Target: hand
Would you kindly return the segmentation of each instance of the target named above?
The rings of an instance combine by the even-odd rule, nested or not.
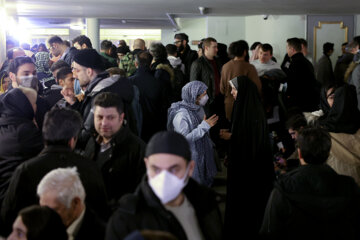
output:
[[[74,92],[74,89],[71,87],[64,87],[62,91],[61,90],[61,94],[65,97],[64,98],[66,101],[67,102],[71,105],[73,105],[74,104],[76,100]]]
[[[220,129],[220,135],[219,133],[220,138],[226,140],[230,140],[232,134],[231,133],[230,131],[229,133],[229,129]]]
[[[206,119],[206,115],[205,115],[203,120],[207,122],[210,126],[211,127],[213,127],[217,122],[219,117],[215,114],[210,117],[211,118]]]

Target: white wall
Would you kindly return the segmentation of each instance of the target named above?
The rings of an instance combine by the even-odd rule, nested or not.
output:
[[[355,27],[354,36],[356,36],[360,35],[360,15],[355,15]]]
[[[204,17],[201,18],[177,18],[175,19],[180,29],[179,31],[175,32],[173,30],[169,29],[162,29],[161,37],[161,41],[164,45],[175,42],[174,41],[174,35],[177,33],[182,33],[180,32],[186,33],[189,37],[189,43],[190,47],[194,50],[198,50],[196,45],[191,45],[191,41],[196,40],[200,40],[205,37],[207,36],[207,19]]]
[[[247,16],[245,19],[245,33],[246,39],[250,47],[253,42],[258,41],[271,44],[273,48],[273,54],[276,59],[281,62],[286,52],[286,39],[294,37],[305,38],[306,34],[306,15],[269,15],[268,19],[266,20],[263,19],[262,15],[256,15],[254,16]]]

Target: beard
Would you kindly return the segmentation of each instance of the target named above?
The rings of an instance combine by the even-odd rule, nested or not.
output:
[[[180,45],[177,49],[178,53],[180,53],[186,48],[182,45]]]

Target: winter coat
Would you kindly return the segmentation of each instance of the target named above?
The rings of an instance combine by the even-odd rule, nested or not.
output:
[[[118,201],[125,193],[132,193],[140,182],[145,172],[144,156],[145,154],[145,143],[131,132],[128,126],[123,125],[119,131],[110,141],[111,147],[102,153],[100,153],[100,144],[98,144],[96,140],[97,136],[89,139],[85,151],[85,156],[95,162],[100,170],[101,173],[104,180],[106,190],[111,208],[116,209]]]
[[[0,206],[4,196],[6,190],[7,190],[10,179],[17,166],[26,160],[37,155],[43,147],[41,132],[33,122],[34,116],[34,111],[27,97],[23,94],[21,90],[16,88],[7,92],[0,103],[0,181]]]
[[[281,176],[275,185],[268,202],[260,234],[271,239],[359,239],[360,235],[360,190],[352,178],[343,175],[339,175],[326,164],[310,164],[301,166],[286,174]]]
[[[334,75],[331,61],[329,57],[330,56],[328,56],[324,54],[318,61],[316,65],[316,80],[320,82],[321,86],[326,87],[330,85],[328,84],[332,84],[335,83],[335,79]]]
[[[43,177],[49,172],[57,168],[76,167],[85,190],[86,194],[86,198],[85,200],[88,207],[92,209],[100,216],[105,219],[107,219],[109,213],[108,209],[104,183],[101,175],[95,163],[75,153],[68,146],[53,145],[44,148],[39,155],[25,162],[18,167],[12,177],[10,185],[5,197],[1,211],[1,217],[7,228],[7,234],[10,230],[13,222],[17,216],[18,212],[25,207],[35,204],[38,204],[39,200],[37,194],[37,186]]]
[[[184,52],[181,55],[180,53],[180,57],[182,61],[182,62],[185,66],[185,76],[186,82],[190,81],[190,76],[191,66],[194,61],[198,59],[198,55],[196,51],[192,50],[191,49],[189,45],[186,45]]]
[[[135,230],[140,229],[158,230],[168,232],[174,235],[180,240],[187,240],[184,230],[174,215],[164,207],[160,201],[155,195],[147,181],[147,177],[144,177],[136,191],[132,194],[126,195],[121,199],[119,209],[113,215],[109,221],[106,232],[105,240],[118,240],[122,239]],[[190,178],[188,184],[183,190],[184,193],[194,208],[201,230],[206,240],[218,240],[222,239],[222,222],[219,209],[215,197],[215,193],[211,190],[198,184]]]

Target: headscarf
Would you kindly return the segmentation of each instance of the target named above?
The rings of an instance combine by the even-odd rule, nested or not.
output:
[[[48,52],[39,52],[35,54],[36,63],[35,61],[36,66],[37,76],[39,81],[44,82],[51,81],[49,80],[54,80],[54,78],[50,70],[49,62],[50,60],[50,56]]]
[[[168,119],[167,126],[168,130],[174,130],[173,120],[180,109],[186,109],[190,117],[192,125],[191,127],[191,131],[196,128],[200,125],[203,119],[199,116],[198,112],[201,110],[201,106],[196,104],[197,97],[202,94],[207,90],[207,86],[203,82],[199,81],[193,81],[186,84],[182,89],[182,101],[177,102],[172,104],[168,111]],[[199,139],[194,142],[189,142],[192,148],[196,150],[192,152],[192,159],[196,162],[196,166],[194,171],[193,176],[196,180],[201,180],[204,185],[210,186],[213,181],[213,177],[216,175],[217,171],[214,159],[213,151],[210,138],[207,132],[203,137]]]
[[[324,89],[322,89],[321,94],[321,99],[320,106],[324,113],[324,115],[319,120],[319,125],[325,127],[328,131],[336,133],[343,133],[354,134],[360,127],[360,112],[358,109],[357,97],[355,88],[353,85],[345,84],[340,87],[336,88],[334,94],[335,94],[333,106],[331,108],[327,101],[327,91]]]

